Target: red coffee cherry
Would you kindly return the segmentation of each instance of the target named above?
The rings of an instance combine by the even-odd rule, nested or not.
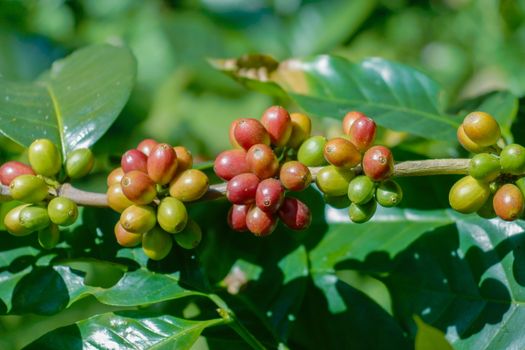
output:
[[[387,147],[381,146],[374,146],[364,153],[362,165],[364,173],[374,181],[379,181],[384,180],[390,177],[393,173],[394,167],[394,163],[393,156],[391,152]]]
[[[256,193],[260,180],[255,174],[249,173],[244,173],[246,174],[241,174],[234,177],[228,182],[226,192],[226,196],[228,200],[232,203],[237,204],[249,204],[254,202]]]
[[[186,147],[180,146],[173,147],[173,148],[176,154],[178,166],[177,164],[177,172],[180,172],[179,173],[192,168],[193,164],[193,157],[191,153]]]
[[[498,216],[502,219],[506,221],[513,221],[518,219],[523,215],[524,207],[524,199],[523,195],[518,187],[513,184],[505,184],[498,190],[494,196],[493,200],[493,204],[494,210]]]
[[[285,188],[291,191],[301,191],[308,187],[312,181],[311,173],[308,167],[298,161],[290,161],[283,164],[280,171],[279,177],[282,184]]]
[[[110,173],[107,178],[107,186],[108,188],[115,184],[119,184],[120,185],[121,180],[124,175],[124,172],[121,167],[119,167],[114,169],[110,172]]]
[[[302,230],[306,229],[310,226],[311,222],[311,214],[310,210],[306,204],[299,200],[295,198],[291,197],[286,197],[281,207],[278,212],[279,217],[288,228],[295,230]]]
[[[229,227],[235,231],[242,232],[249,230],[246,225],[246,217],[250,207],[249,205],[238,205],[234,204],[230,209],[228,215],[227,220]]]
[[[376,132],[376,126],[375,122],[371,119],[367,117],[361,117],[356,120],[351,127],[349,132],[350,140],[362,154],[374,143]]]
[[[254,145],[261,144],[270,145],[270,139],[269,135],[267,131],[264,127],[258,120],[251,118],[244,118],[238,120],[233,132],[235,141],[243,148],[247,150]]]
[[[147,173],[147,156],[140,151],[136,149],[132,149],[124,153],[121,159],[121,167],[125,174],[126,173],[136,170]]]
[[[356,111],[351,111],[347,113],[343,119],[342,124],[344,134],[349,135],[350,135],[350,130],[355,121],[360,118],[365,117],[366,117],[366,115],[360,112]]]
[[[138,150],[145,154],[147,156],[149,156],[154,148],[158,145],[158,142],[152,139],[144,139],[138,144],[137,149]]]
[[[5,163],[0,167],[0,181],[3,185],[8,186],[14,178],[24,174],[31,175],[37,175],[29,165],[16,161],[9,161]]]
[[[251,147],[248,151],[246,155],[246,162],[250,171],[256,175],[261,179],[264,179],[272,177],[276,175],[279,167],[279,163],[273,151],[269,146],[262,144],[258,144]]]
[[[122,191],[127,198],[137,204],[143,205],[151,203],[155,198],[157,194],[154,181],[146,174],[140,171],[135,170],[125,174],[121,181]]]
[[[231,145],[235,148],[242,148],[236,140],[235,138],[234,131],[240,119],[235,119],[230,125],[229,134],[229,138]]]
[[[243,149],[231,149],[223,152],[219,154],[215,160],[214,165],[214,170],[217,175],[224,180],[228,181],[235,176],[244,173],[250,172],[248,165],[246,161],[246,156],[247,152]]]
[[[246,219],[246,223],[248,230],[252,233],[257,236],[266,236],[272,233],[275,229],[277,225],[277,218],[276,214],[268,213],[262,210],[256,206],[252,206],[248,212]]]
[[[264,180],[260,182],[257,188],[255,200],[256,205],[262,210],[266,212],[273,213],[277,211],[281,205],[284,199],[285,190],[280,181],[276,179],[270,178]]]
[[[149,177],[157,184],[164,185],[170,182],[173,178],[177,170],[178,162],[176,153],[172,146],[165,143],[160,143],[151,152],[147,160],[147,172]]]
[[[272,106],[266,110],[263,114],[261,118],[261,122],[270,135],[270,140],[272,145],[279,147],[286,145],[291,135],[292,129],[292,125],[291,118],[287,110],[280,106]]]
[[[333,165],[337,167],[341,167],[350,168],[354,167],[360,163],[361,159],[361,154],[357,149],[350,141],[343,138],[335,138],[330,140],[325,144],[324,151],[324,156],[327,161]]]

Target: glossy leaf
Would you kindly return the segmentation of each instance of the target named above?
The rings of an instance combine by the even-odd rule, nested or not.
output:
[[[443,332],[435,328],[430,326],[421,320],[421,318],[417,316],[414,318],[418,328],[415,340],[415,350],[452,350],[452,346],[447,341]]]

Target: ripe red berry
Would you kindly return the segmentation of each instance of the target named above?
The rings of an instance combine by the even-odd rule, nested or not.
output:
[[[508,221],[513,221],[521,217],[523,213],[524,209],[524,199],[523,195],[520,190],[516,185],[512,184],[505,184],[499,189],[494,196],[493,201],[493,205],[495,213],[502,219]]]
[[[362,164],[364,173],[374,181],[379,181],[384,180],[390,177],[393,173],[394,167],[394,163],[393,156],[391,152],[387,147],[381,146],[374,146],[364,153]]]
[[[172,146],[165,143],[161,143],[154,147],[147,160],[147,172],[149,177],[157,184],[164,185],[170,182],[173,178],[177,170],[178,162],[176,153]]]
[[[376,132],[376,126],[375,122],[371,119],[367,117],[361,117],[356,120],[351,127],[349,131],[350,140],[362,154],[364,152],[373,144],[375,138]]]
[[[270,145],[270,139],[269,135],[267,131],[264,127],[258,120],[251,118],[244,118],[238,120],[233,131],[234,139],[241,147],[247,150],[252,146],[257,144],[261,144]]]
[[[355,166],[359,164],[361,160],[361,154],[357,149],[350,141],[343,138],[335,138],[330,140],[325,144],[324,151],[324,156],[327,161],[333,165],[337,167],[341,167],[350,168]]]
[[[275,229],[277,225],[277,218],[276,214],[269,213],[262,211],[258,206],[252,206],[248,212],[246,219],[246,223],[248,230],[252,233],[257,236],[265,236],[271,234]]]
[[[229,211],[227,220],[229,227],[236,231],[241,232],[247,231],[248,229],[246,225],[246,218],[248,211],[250,207],[249,205],[239,205],[233,204]]]
[[[269,146],[262,144],[258,144],[251,147],[248,151],[246,155],[246,163],[251,172],[258,176],[260,179],[264,179],[272,177],[276,175],[279,167],[279,163],[273,151]]]
[[[246,151],[243,149],[231,149],[223,152],[219,154],[215,160],[214,165],[214,170],[217,175],[224,180],[228,181],[235,176],[240,174],[250,172],[248,165],[246,161]]]
[[[126,152],[122,155],[121,162],[121,167],[125,174],[131,171],[136,170],[147,173],[147,156],[139,150],[135,149],[131,149]]]
[[[360,112],[356,111],[349,111],[345,116],[342,122],[343,131],[345,135],[350,135],[350,130],[352,126],[356,120],[362,117],[366,117],[366,115]]]
[[[295,230],[301,230],[306,229],[310,226],[311,222],[311,214],[310,210],[306,204],[299,200],[295,198],[291,197],[286,197],[281,207],[278,212],[279,217],[288,228]]]
[[[312,181],[311,173],[308,167],[298,161],[290,161],[283,164],[280,171],[279,177],[281,181],[283,186],[287,189],[291,191],[301,191],[308,187]]]
[[[143,205],[151,203],[155,198],[157,194],[154,181],[150,179],[150,178],[147,174],[140,171],[134,170],[124,175],[121,182],[122,191],[127,198],[137,204]]]
[[[37,175],[29,165],[16,161],[9,161],[5,163],[0,167],[0,182],[4,185],[9,186],[9,185],[13,179],[21,175],[27,174],[28,175]]]
[[[138,150],[145,154],[147,156],[149,156],[154,148],[158,145],[158,142],[152,139],[144,139],[138,144],[137,149]]]
[[[277,211],[281,205],[284,199],[285,190],[280,181],[276,179],[270,178],[264,180],[260,182],[257,188],[255,202],[258,207],[263,211],[272,213]]]
[[[292,128],[292,124],[290,116],[287,110],[280,106],[272,106],[266,110],[263,114],[261,118],[261,123],[269,133],[271,144],[275,146],[280,147],[286,145],[291,136]]]
[[[249,173],[244,173],[246,174],[241,174],[234,177],[228,182],[226,192],[226,196],[231,203],[238,204],[248,204],[254,202],[256,193],[260,180],[255,174]]]

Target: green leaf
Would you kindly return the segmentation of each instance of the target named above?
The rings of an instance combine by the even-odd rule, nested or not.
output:
[[[447,341],[443,332],[435,328],[430,326],[421,320],[421,318],[417,316],[414,317],[418,329],[415,340],[415,350],[452,350],[452,346]]]
[[[64,59],[55,62],[49,71],[43,74],[37,81],[30,83],[0,80],[0,132],[23,146],[29,146],[36,138],[48,138],[60,147],[64,156],[70,151],[82,147],[88,147],[95,143],[108,129],[121,111],[127,101],[134,83],[136,70],[136,63],[132,54],[128,49],[104,45],[94,45],[79,50]]]

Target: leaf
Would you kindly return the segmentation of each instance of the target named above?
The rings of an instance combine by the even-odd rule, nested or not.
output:
[[[129,97],[135,79],[136,63],[132,53],[126,48],[120,48],[107,45],[94,45],[79,50],[64,59],[55,62],[49,71],[43,74],[37,81],[30,83],[0,80],[0,132],[20,144],[27,147],[37,138],[48,138],[58,145],[65,157],[68,152],[77,148],[91,146],[106,132],[121,111]]]
[[[454,141],[459,123],[457,119],[446,115],[438,97],[442,92],[437,84],[427,76],[416,70],[407,66],[378,58],[370,58],[358,63],[353,63],[341,57],[326,55],[305,59],[292,59],[278,63],[268,58],[263,59],[259,56],[246,56],[237,60],[216,60],[211,62],[216,68],[225,72],[251,88],[274,94],[285,93],[301,106],[307,113],[320,117],[343,118],[346,112],[356,109],[370,115],[379,125],[398,131],[404,131],[429,139]]]
[[[421,320],[421,318],[417,316],[414,317],[418,329],[415,340],[415,350],[452,350],[452,346],[448,342],[445,337],[444,333],[439,330],[435,328],[430,326]]]

